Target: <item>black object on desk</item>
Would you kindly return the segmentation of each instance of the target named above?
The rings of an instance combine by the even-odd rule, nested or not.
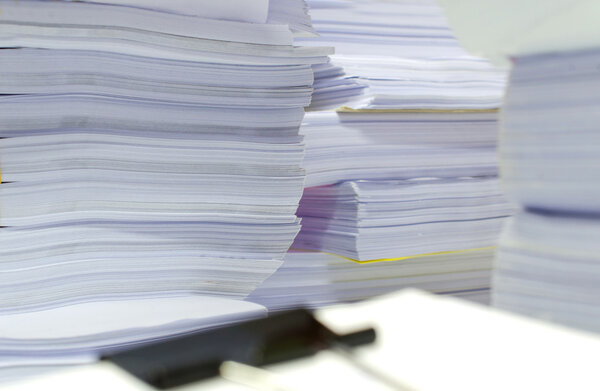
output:
[[[248,321],[220,328],[190,334],[135,348],[103,357],[152,386],[163,389],[179,386],[218,375],[221,364],[226,361],[233,361],[253,366],[262,366],[313,355],[322,350],[338,346],[351,347],[372,343],[375,339],[375,332],[372,328],[345,335],[338,335],[319,322],[308,310],[299,309],[272,315],[266,318]]]

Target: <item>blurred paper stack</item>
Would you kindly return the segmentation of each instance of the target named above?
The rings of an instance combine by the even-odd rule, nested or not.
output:
[[[61,308],[89,303],[203,294],[220,297],[222,310],[233,317],[239,304],[222,299],[242,299],[278,268],[300,227],[295,214],[305,177],[301,164],[305,149],[298,130],[312,93],[312,65],[326,62],[331,49],[293,46],[293,31],[311,30],[304,1],[271,1],[272,10],[267,0],[210,2],[173,1],[153,10],[155,2],[135,1],[76,2],[33,1],[0,1],[0,41],[3,49],[0,58],[0,167],[2,175],[0,202],[0,314],[19,314],[38,311],[65,311],[77,319],[79,311]],[[51,362],[65,349],[49,333],[43,356]],[[0,351],[15,356],[28,341],[17,339],[7,350],[0,340]],[[198,314],[193,317],[198,326],[218,323],[208,309],[204,320]],[[18,328],[17,316],[7,315],[2,327]],[[146,317],[138,316],[129,327],[144,329]],[[31,334],[43,342],[48,327],[39,323],[40,332]],[[82,346],[91,350],[94,340]],[[162,334],[172,333],[166,326]]]
[[[494,283],[494,303],[499,307],[590,330],[600,332],[600,176],[600,136],[598,130],[600,95],[600,76],[597,69],[600,64],[600,50],[591,50],[516,57],[511,76],[505,108],[503,112],[501,154],[504,181],[508,196],[523,209],[508,226],[501,240]]]
[[[498,186],[496,146],[497,142],[497,109],[501,104],[506,74],[484,60],[469,55],[461,49],[448,27],[440,9],[432,2],[381,2],[377,1],[329,2],[314,1],[315,9],[311,11],[313,24],[320,35],[313,44],[334,46],[337,53],[330,58],[351,78],[368,87],[360,100],[353,99],[335,112],[310,112],[305,118],[300,132],[305,134],[307,182],[297,215],[302,218],[302,229],[292,248],[301,252],[289,252],[283,267],[251,295],[250,299],[277,308],[285,308],[289,302],[317,305],[342,300],[355,300],[407,286],[419,286],[435,292],[450,293],[486,302],[489,293],[492,255],[502,224],[511,211]],[[313,292],[306,288],[307,280],[294,277],[294,271],[309,276],[313,267]],[[314,293],[326,285],[328,280],[332,289],[321,296]],[[286,296],[280,288],[285,286],[289,289]],[[298,285],[297,295],[291,290]]]
[[[565,2],[549,2],[540,8],[537,2],[513,0],[465,1],[440,0],[461,42],[472,51],[484,55],[497,63],[510,63],[512,67],[504,105],[501,113],[499,149],[502,181],[508,198],[521,209],[507,225],[500,240],[494,272],[492,301],[497,307],[600,333],[600,140],[598,107],[600,103],[600,50],[598,44],[600,37],[597,21],[600,16],[600,3],[593,1],[583,1],[575,7]]]

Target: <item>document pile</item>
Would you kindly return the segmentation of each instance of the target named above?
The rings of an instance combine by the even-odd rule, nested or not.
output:
[[[313,24],[321,37],[311,40],[298,38],[297,42],[308,45],[322,45],[335,47],[337,53],[331,57],[333,63],[342,67],[349,78],[355,77],[360,83],[369,86],[363,100],[345,103],[353,108],[388,109],[467,109],[498,108],[501,103],[506,74],[492,66],[485,60],[469,55],[461,48],[449,27],[442,11],[434,1],[407,1],[395,2],[372,0],[359,0],[354,2],[309,0]]]
[[[497,112],[503,93],[505,74],[484,60],[470,56],[459,47],[435,3],[358,1],[342,8],[334,1],[329,9],[324,2],[312,13],[313,23],[320,36],[316,42],[337,47],[332,60],[369,87],[362,101],[350,103],[336,112],[312,112],[307,114],[301,128],[307,148],[304,164],[307,172],[306,188],[297,214],[302,218],[302,229],[292,248],[301,251],[287,253],[284,266],[251,295],[250,299],[271,307],[284,308],[291,300],[315,305],[338,300],[355,300],[409,285],[418,286],[437,292],[460,294],[484,300],[490,286],[491,254],[503,222],[511,212],[498,187],[496,147],[497,131]],[[321,289],[329,283],[331,290]],[[296,278],[294,272],[307,278]]]
[[[304,172],[300,165],[305,151],[298,130],[312,91],[312,65],[328,62],[329,48],[294,47],[292,30],[310,30],[304,1],[123,1],[81,2],[34,1],[0,1],[0,74],[0,167],[3,181],[0,190],[0,309],[4,329],[14,331],[27,319],[43,315],[52,318],[66,312],[65,322],[80,321],[76,307],[101,302],[122,306],[118,301],[196,294],[242,299],[278,268],[300,227],[295,212],[303,190]],[[38,357],[51,357],[53,348],[64,353],[62,342],[77,343],[77,351],[112,345],[100,337],[81,344],[74,334],[56,342],[49,325],[30,342],[3,332],[0,351],[29,360]],[[198,327],[215,322],[211,311],[191,316],[180,311],[181,319],[191,319]],[[127,343],[131,334],[99,327],[98,333],[110,333],[118,343]],[[222,300],[222,311],[233,315],[242,304]],[[142,313],[130,328],[145,328],[147,319]],[[153,317],[153,305],[140,304]],[[43,355],[32,347],[44,344]],[[166,326],[160,333],[167,334],[173,330]]]
[[[287,254],[284,265],[257,290],[249,298],[275,310],[301,304],[316,306],[343,301],[350,301],[385,293],[406,286],[417,287],[438,293],[451,294],[485,302],[489,300],[490,275],[492,266],[493,248],[506,217],[512,212],[498,187],[498,179],[488,178],[420,179],[387,181],[351,181],[329,186],[306,188],[297,215],[302,217],[302,228],[292,248],[312,251],[292,251]]]
[[[497,141],[497,111],[456,112],[439,110],[433,111],[414,111],[396,110],[391,112],[371,110],[337,112],[311,112],[306,115],[301,128],[306,143],[306,155],[303,165],[306,170],[306,187],[326,185],[351,180],[377,180],[428,177],[442,177],[453,178],[469,176],[496,176],[498,172],[496,145]]]
[[[504,180],[509,197],[524,208],[509,225],[501,240],[494,283],[494,301],[496,306],[600,333],[600,197],[600,135],[598,131],[600,92],[600,78],[598,74],[600,50],[591,50],[569,51],[516,57],[512,71],[503,118],[501,152]]]
[[[499,189],[497,179],[434,179],[420,178],[413,180],[379,181],[350,181],[335,185],[310,188],[305,190],[298,213],[302,218],[302,230],[295,240],[294,247],[313,250],[322,250],[360,261],[395,258],[419,254],[434,253],[486,247],[495,241],[504,217],[509,216],[510,210]]]

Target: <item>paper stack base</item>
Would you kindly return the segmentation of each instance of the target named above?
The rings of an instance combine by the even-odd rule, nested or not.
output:
[[[59,308],[21,314],[3,315],[0,327],[0,354],[3,358],[0,364],[0,374],[4,382],[67,365],[84,364],[96,361],[101,354],[137,344],[144,343],[200,329],[205,329],[241,320],[266,316],[266,310],[262,306],[244,301],[194,295],[180,295],[180,296],[146,299],[128,299],[71,305]]]
[[[342,302],[356,301],[390,292],[407,287],[417,287],[431,292],[469,298],[485,303],[489,301],[490,280],[494,248],[468,251],[445,254],[410,257],[402,260],[361,263],[331,254],[307,251],[294,251],[288,252],[280,269],[249,296],[247,300],[265,305],[270,310],[279,310],[299,306],[317,307]]]

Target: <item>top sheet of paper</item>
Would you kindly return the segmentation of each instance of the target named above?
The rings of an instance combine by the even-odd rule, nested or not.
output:
[[[510,57],[527,54],[583,49],[597,46],[600,41],[600,29],[596,26],[600,15],[600,2],[592,0],[555,0],[541,3],[533,0],[492,0],[488,1],[472,0],[438,0],[443,7],[452,28],[463,46],[473,54],[485,56],[497,64],[506,65]]]
[[[269,7],[269,0],[221,0],[217,1],[207,0],[171,0],[167,1],[161,0],[83,0],[89,2],[158,10],[168,12],[186,15],[199,16],[206,18],[247,22],[254,23],[266,23]]]

